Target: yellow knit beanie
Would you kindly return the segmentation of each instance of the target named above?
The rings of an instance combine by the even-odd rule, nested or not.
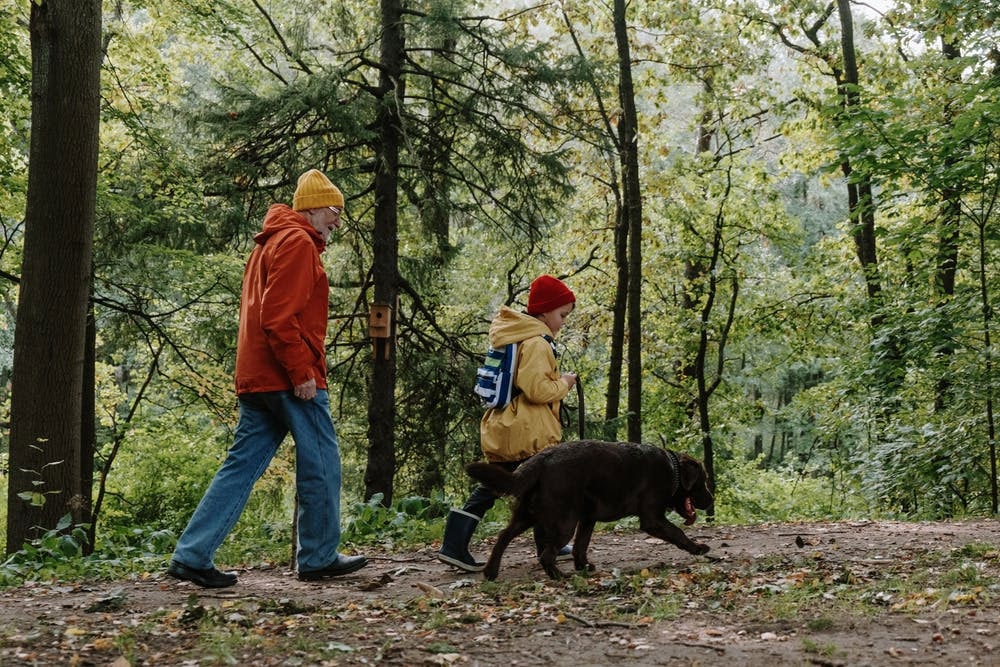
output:
[[[341,192],[323,173],[316,169],[311,169],[299,177],[293,200],[293,209],[297,211],[334,206],[342,209],[344,205],[344,198]]]

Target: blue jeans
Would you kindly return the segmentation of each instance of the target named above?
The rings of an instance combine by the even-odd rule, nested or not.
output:
[[[266,470],[286,435],[291,432],[296,448],[296,487],[298,499],[298,528],[297,565],[300,572],[322,569],[336,560],[341,533],[340,519],[341,464],[337,437],[329,411],[328,391],[320,390],[312,400],[304,401],[295,397],[292,391],[265,392],[240,395],[239,400],[240,414],[233,445],[179,539],[172,559],[193,568],[206,569],[214,567],[214,555],[241,515],[254,485]]]

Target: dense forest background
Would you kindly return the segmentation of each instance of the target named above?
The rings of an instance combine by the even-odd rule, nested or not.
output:
[[[871,515],[930,518],[997,513],[993,307],[1000,284],[997,198],[1000,151],[1000,8],[985,0],[863,3],[795,1],[550,2],[199,0],[105,1],[101,29],[100,128],[87,350],[82,421],[94,431],[33,470],[33,486],[16,486],[19,453],[44,450],[4,436],[1,446],[6,523],[44,508],[28,527],[50,530],[67,511],[97,539],[119,530],[180,530],[226,451],[236,417],[232,377],[241,268],[267,206],[290,199],[298,173],[314,166],[325,171],[348,198],[344,228],[324,256],[332,285],[328,353],[335,418],[345,465],[345,506],[459,503],[469,487],[462,465],[479,457],[479,405],[471,389],[490,320],[500,304],[523,305],[529,281],[542,272],[561,276],[578,295],[577,308],[559,338],[562,368],[580,373],[582,392],[566,401],[566,437],[587,436],[659,443],[703,458],[714,476],[720,520]],[[0,406],[6,434],[13,420],[10,398],[29,383],[59,384],[58,366],[14,374],[15,349],[35,343],[58,350],[61,337],[15,327],[28,256],[24,249],[32,112],[32,9],[49,3],[0,0]],[[265,536],[290,531],[294,450],[288,446],[260,483],[239,531]],[[43,471],[66,460],[66,451],[80,459],[82,504],[47,480]],[[369,312],[373,303],[392,307],[391,339],[370,338]],[[76,418],[55,402],[32,406],[51,421]],[[69,157],[30,170],[64,169]]]

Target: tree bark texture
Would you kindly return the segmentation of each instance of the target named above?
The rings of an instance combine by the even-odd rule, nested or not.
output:
[[[955,286],[959,257],[963,188],[956,183],[947,183],[941,194],[942,201],[938,229],[938,243],[935,280],[936,295],[940,312],[938,339],[940,343],[935,347],[938,358],[938,368],[947,368],[947,361],[955,352],[952,340],[952,326],[946,305],[955,295]],[[936,384],[934,404],[936,411],[943,411],[951,401],[952,380],[948,371],[939,374]],[[947,63],[958,62],[961,57],[961,49],[953,35],[942,39],[942,53]],[[953,110],[946,104],[944,111],[948,131],[954,131]],[[959,159],[954,155],[945,159],[946,173],[953,171]]]
[[[637,115],[631,67],[630,45],[628,36],[626,14],[627,3],[623,0],[614,0],[614,25],[619,67],[619,99],[622,113],[619,123],[619,146],[622,172],[624,203],[623,210],[624,222],[628,230],[628,263],[629,269],[627,326],[628,332],[628,400],[627,433],[628,441],[642,442],[641,416],[642,386],[642,307],[641,295],[642,287],[642,203],[638,159]]]
[[[395,333],[397,325],[399,284],[397,215],[399,152],[402,140],[401,109],[404,92],[402,73],[405,39],[401,2],[397,0],[383,0],[381,4],[382,18],[381,64],[379,85],[378,138],[376,143],[375,208],[373,259],[374,298],[376,303],[389,305],[393,313],[387,339],[373,339],[374,356],[369,408],[369,446],[365,479],[365,500],[382,493],[382,503],[388,507],[393,502],[393,481],[396,464],[394,435],[395,425],[396,350]]]
[[[16,324],[12,390],[7,540],[7,552],[19,550],[25,542],[57,526],[59,519],[68,513],[78,522],[85,520],[90,492],[81,485],[82,394],[95,210],[99,123],[101,44],[101,1],[97,0],[46,0],[31,3],[32,107],[28,189],[23,259]]]
[[[876,298],[881,291],[876,250],[874,205],[871,180],[867,175],[856,175],[850,161],[845,157],[840,166],[847,182],[849,213],[858,257],[864,272],[869,298]],[[838,81],[838,89],[844,111],[844,118],[849,119],[850,115],[859,105],[859,75],[854,38],[853,17],[849,0],[837,0],[841,27],[841,43],[843,72]]]
[[[629,274],[628,257],[628,227],[619,193],[616,188],[615,224],[614,239],[615,263],[617,270],[615,296],[613,308],[612,330],[608,377],[608,387],[606,397],[606,420],[604,430],[604,438],[610,441],[619,440],[619,416],[621,397],[621,382],[623,374],[623,361],[625,345],[626,318],[628,299]]]

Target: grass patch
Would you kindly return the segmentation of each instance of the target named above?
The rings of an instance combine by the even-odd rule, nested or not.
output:
[[[836,627],[836,623],[833,619],[823,616],[825,617],[821,617],[810,619],[806,624],[806,628],[813,632],[824,632],[829,631]]]
[[[836,656],[841,652],[838,646],[832,643],[819,643],[805,637],[802,641],[803,651],[808,654],[816,655],[830,658]]]

